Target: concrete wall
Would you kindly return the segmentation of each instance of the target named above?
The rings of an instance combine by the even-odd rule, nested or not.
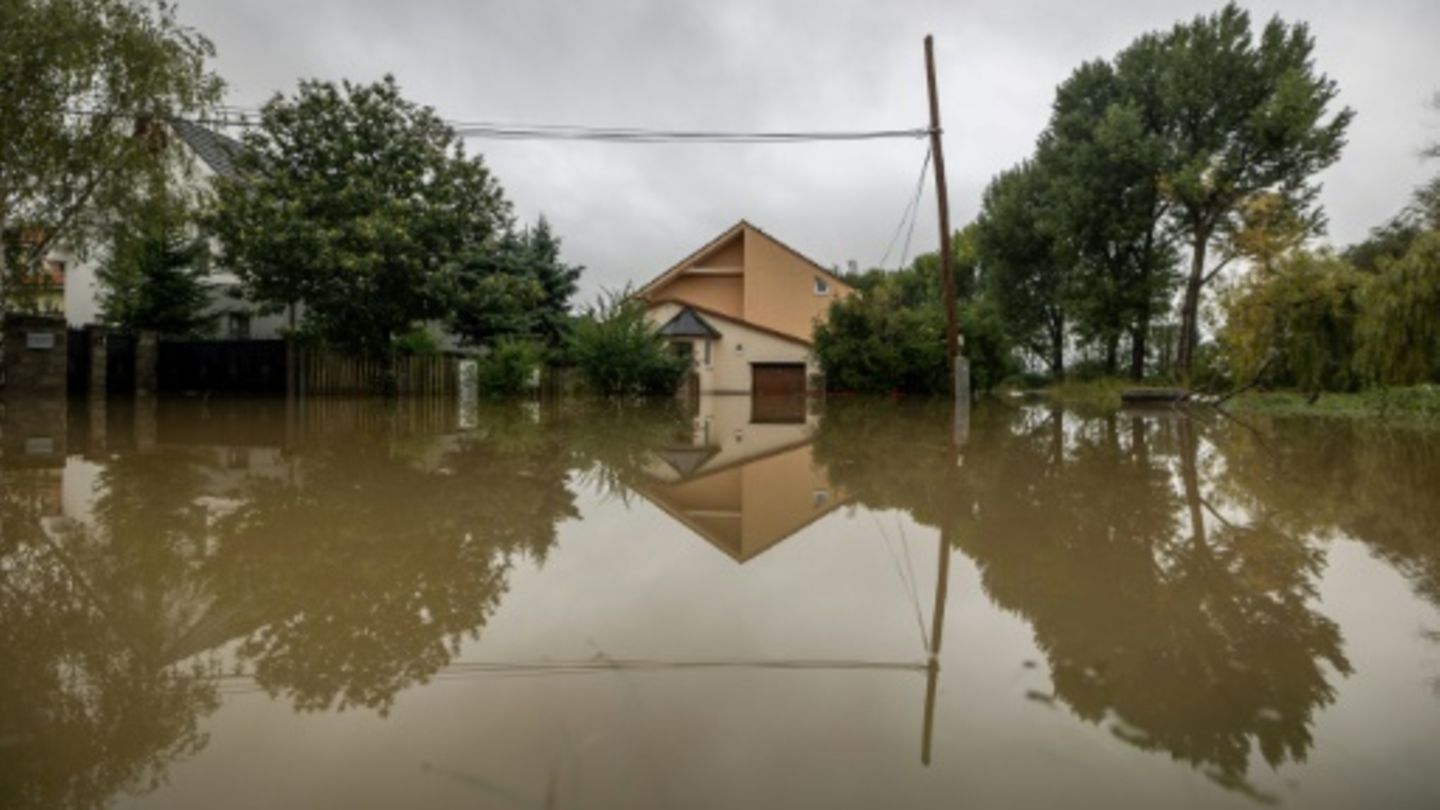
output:
[[[703,341],[693,340],[695,367],[701,393],[749,394],[752,389],[751,363],[804,363],[807,367],[807,379],[819,373],[819,366],[809,347],[765,332],[735,321],[701,312],[702,317],[721,333],[720,339],[710,341],[710,363],[705,362]],[[657,327],[669,321],[683,308],[682,304],[670,302],[651,307],[647,313]]]

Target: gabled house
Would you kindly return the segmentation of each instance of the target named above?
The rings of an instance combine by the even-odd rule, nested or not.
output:
[[[238,171],[236,163],[245,146],[234,139],[193,122],[181,119],[169,119],[163,126],[164,137],[173,138],[184,144],[190,171],[176,170],[179,180],[207,193],[215,177],[234,177]],[[251,304],[238,297],[239,282],[234,273],[222,268],[212,268],[210,277],[211,293],[211,313],[216,317],[217,337],[232,339],[277,338],[288,319],[281,313],[261,313]],[[100,310],[97,271],[104,256],[94,254],[81,256],[60,246],[48,258],[67,270],[67,283],[64,290],[64,306],[67,319],[73,327],[99,322]]]
[[[812,351],[814,327],[825,319],[832,303],[854,293],[854,289],[837,275],[751,224],[742,220],[641,288],[635,295],[646,303],[648,316],[677,352],[693,359],[698,392],[773,395],[800,394],[812,387],[819,371]]]

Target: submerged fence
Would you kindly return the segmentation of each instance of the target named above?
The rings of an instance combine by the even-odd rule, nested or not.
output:
[[[223,394],[370,395],[375,393],[447,397],[457,395],[461,387],[460,369],[462,354],[371,356],[351,354],[279,340],[194,340],[156,339],[153,334],[139,336],[94,328],[65,330],[62,323],[59,332],[69,340],[57,340],[59,384],[72,395],[153,392],[201,395]]]
[[[299,393],[320,395],[337,394],[366,394],[378,392],[391,392],[403,395],[452,396],[459,390],[458,357],[449,355],[411,355],[383,357],[349,355],[307,347],[299,347],[294,350],[295,376]]]

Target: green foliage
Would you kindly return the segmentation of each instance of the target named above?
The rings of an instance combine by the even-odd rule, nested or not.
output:
[[[418,325],[404,333],[396,336],[392,342],[392,346],[397,353],[408,355],[433,355],[441,353],[441,345],[431,330],[426,325]]]
[[[7,237],[0,263],[18,273],[31,269],[57,241],[80,246],[98,229],[125,213],[148,185],[144,180],[167,175],[180,148],[150,134],[160,132],[153,122],[169,116],[192,114],[219,100],[222,83],[206,66],[214,48],[208,40],[179,22],[173,4],[140,0],[0,0],[0,233]],[[26,240],[14,239],[23,230]]]
[[[826,322],[816,328],[814,338],[815,351],[831,390],[876,393],[902,392],[920,394],[945,394],[948,389],[945,341],[945,316],[937,301],[919,305],[905,301],[898,282],[880,283],[863,294],[851,296],[832,305]]]
[[[542,349],[533,342],[511,338],[505,338],[498,341],[487,354],[479,358],[477,368],[478,388],[482,394],[495,397],[505,397],[518,395],[531,388],[542,359]]]
[[[1277,263],[1271,272],[1257,270],[1227,293],[1223,300],[1226,322],[1222,335],[1235,381],[1244,384],[1258,377],[1274,385],[1293,386],[1306,390],[1348,390],[1356,385],[1353,360],[1356,349],[1356,325],[1360,315],[1359,295],[1362,278],[1347,262],[1333,255],[1297,252]]]
[[[1380,261],[1378,272],[1366,287],[1363,296],[1363,312],[1359,328],[1361,346],[1358,364],[1370,379],[1382,384],[1401,385],[1440,380],[1440,231],[1432,230],[1417,236],[1408,250],[1398,259]]]
[[[604,294],[591,309],[573,323],[568,344],[570,356],[591,390],[600,395],[610,397],[663,396],[674,394],[690,369],[690,361],[675,355],[653,325],[647,320],[644,303],[631,297],[626,290]]]
[[[996,301],[1010,343],[1044,360],[1054,377],[1063,376],[1068,302],[1066,296],[1073,262],[1056,239],[1052,222],[1047,219],[1047,183],[1042,165],[1034,161],[1028,161],[997,176],[985,191],[979,223],[978,251],[985,270],[987,291]]]
[[[420,322],[444,317],[451,269],[491,248],[508,226],[508,205],[498,184],[480,158],[467,156],[457,135],[431,110],[403,99],[393,77],[368,85],[304,81],[293,98],[275,97],[263,108],[259,129],[246,135],[239,178],[218,178],[218,204],[213,223],[225,264],[239,274],[251,299],[277,309],[303,300],[305,328],[344,348],[378,353],[389,349],[392,338]]]
[[[815,348],[830,390],[875,393],[949,394],[945,344],[946,329],[938,254],[918,256],[909,269],[874,276],[860,295],[851,296],[832,305],[827,321],[816,329]],[[968,297],[958,301],[957,316],[966,356],[970,359],[972,390],[988,391],[1011,372],[1010,349],[998,306],[986,297]],[[974,232],[968,228],[955,236],[957,246],[969,241],[963,234]],[[973,281],[964,287],[971,292],[978,286]]]
[[[1256,39],[1248,13],[1232,2],[1215,14],[1177,25],[1166,37],[1162,98],[1171,155],[1163,189],[1173,203],[1172,224],[1192,248],[1191,265],[1181,308],[1182,325],[1178,362],[1182,374],[1188,374],[1198,335],[1200,293],[1216,272],[1207,266],[1206,255],[1212,241],[1240,229],[1244,204],[1257,194],[1277,194],[1317,232],[1324,222],[1316,201],[1319,190],[1312,177],[1338,160],[1353,113],[1348,107],[1329,116],[1329,108],[1339,92],[1335,82],[1314,69],[1314,40],[1304,22],[1291,25],[1273,17]]]
[[[211,309],[206,241],[196,232],[192,218],[179,202],[162,198],[150,201],[135,219],[115,228],[107,258],[96,274],[101,293],[100,303],[103,320],[112,327],[127,331],[152,330],[167,336],[193,338],[209,336],[215,329],[215,316]]]
[[[569,308],[582,268],[564,263],[560,258],[560,239],[553,234],[547,221],[542,217],[534,227],[523,231],[507,230],[493,247],[475,254],[459,265],[451,276],[450,327],[470,345],[486,346],[506,337],[534,337],[552,348],[561,345],[569,325]]]

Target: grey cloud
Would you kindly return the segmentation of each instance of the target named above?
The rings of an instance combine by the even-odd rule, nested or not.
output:
[[[1046,118],[1053,89],[1081,60],[1112,55],[1137,35],[1219,6],[1219,2],[847,2],[819,0],[796,2],[522,2],[343,0],[181,0],[181,16],[216,41],[219,70],[231,84],[230,103],[252,105],[306,77],[366,80],[394,72],[408,93],[452,119],[721,129],[858,129],[920,126],[926,118],[920,39],[928,32],[936,35],[955,223],[973,218],[989,177],[1027,155]],[[925,147],[917,142],[818,145],[662,146],[473,141],[505,185],[523,220],[546,214],[565,239],[568,258],[588,265],[585,293],[644,280],[743,216],[826,264],[877,262],[911,192]],[[1432,44],[1440,26],[1440,4],[1420,1],[1370,3],[1275,1],[1249,4],[1255,18],[1307,19],[1318,39],[1318,65],[1340,82],[1343,102],[1359,112],[1344,159],[1322,177],[1334,242],[1351,242],[1402,206],[1411,188],[1436,167],[1420,165],[1417,150],[1440,135],[1425,102],[1440,86],[1440,52]],[[913,250],[931,250],[937,242],[932,189],[928,187]]]

